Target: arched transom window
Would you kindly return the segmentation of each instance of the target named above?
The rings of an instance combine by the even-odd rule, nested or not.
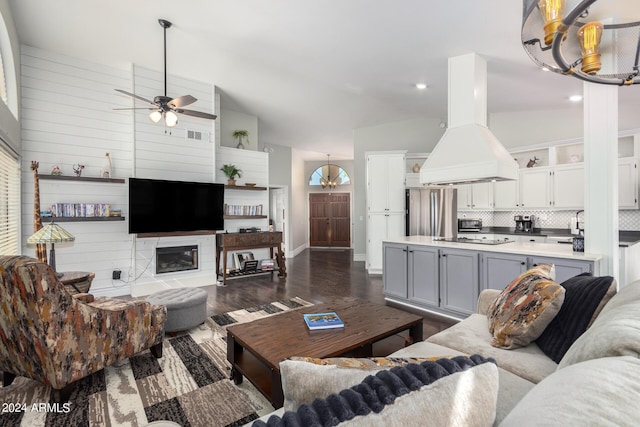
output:
[[[350,177],[346,171],[338,165],[328,163],[322,166],[321,166],[314,170],[309,179],[309,186],[322,186],[322,188],[334,188],[341,185],[350,185]]]

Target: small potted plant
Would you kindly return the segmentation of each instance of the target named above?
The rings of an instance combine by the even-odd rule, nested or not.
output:
[[[236,185],[235,177],[241,177],[241,173],[242,171],[232,164],[225,164],[220,170],[227,176],[228,180],[228,185]]]
[[[233,137],[238,140],[237,148],[240,149],[244,149],[245,145],[243,144],[243,140],[246,140],[247,145],[248,144],[250,143],[248,139],[248,131],[246,130],[235,130],[232,134]]]

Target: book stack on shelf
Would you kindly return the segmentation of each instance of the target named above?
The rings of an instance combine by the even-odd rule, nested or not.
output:
[[[344,324],[338,315],[334,312],[327,312],[323,313],[303,314],[305,322],[310,330],[333,329],[340,328],[344,328]]]
[[[57,203],[52,205],[51,206],[51,215],[54,217],[105,217],[110,216],[110,204],[98,203]]]
[[[263,209],[263,205],[232,205],[224,204],[224,214],[231,216],[255,216],[262,215]]]
[[[263,271],[273,271],[275,266],[275,263],[273,259],[262,259],[261,262],[260,269]]]

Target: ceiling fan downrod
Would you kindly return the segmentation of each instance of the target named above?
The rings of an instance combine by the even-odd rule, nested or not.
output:
[[[172,24],[170,21],[163,19],[159,19],[158,21],[161,27],[163,27],[164,31],[164,96],[167,97],[167,55],[166,34],[166,30],[172,26]]]

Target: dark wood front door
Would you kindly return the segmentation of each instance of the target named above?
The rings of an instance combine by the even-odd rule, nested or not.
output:
[[[330,194],[316,193],[309,195],[310,229],[310,246],[333,247],[350,247],[350,193],[336,193]]]

